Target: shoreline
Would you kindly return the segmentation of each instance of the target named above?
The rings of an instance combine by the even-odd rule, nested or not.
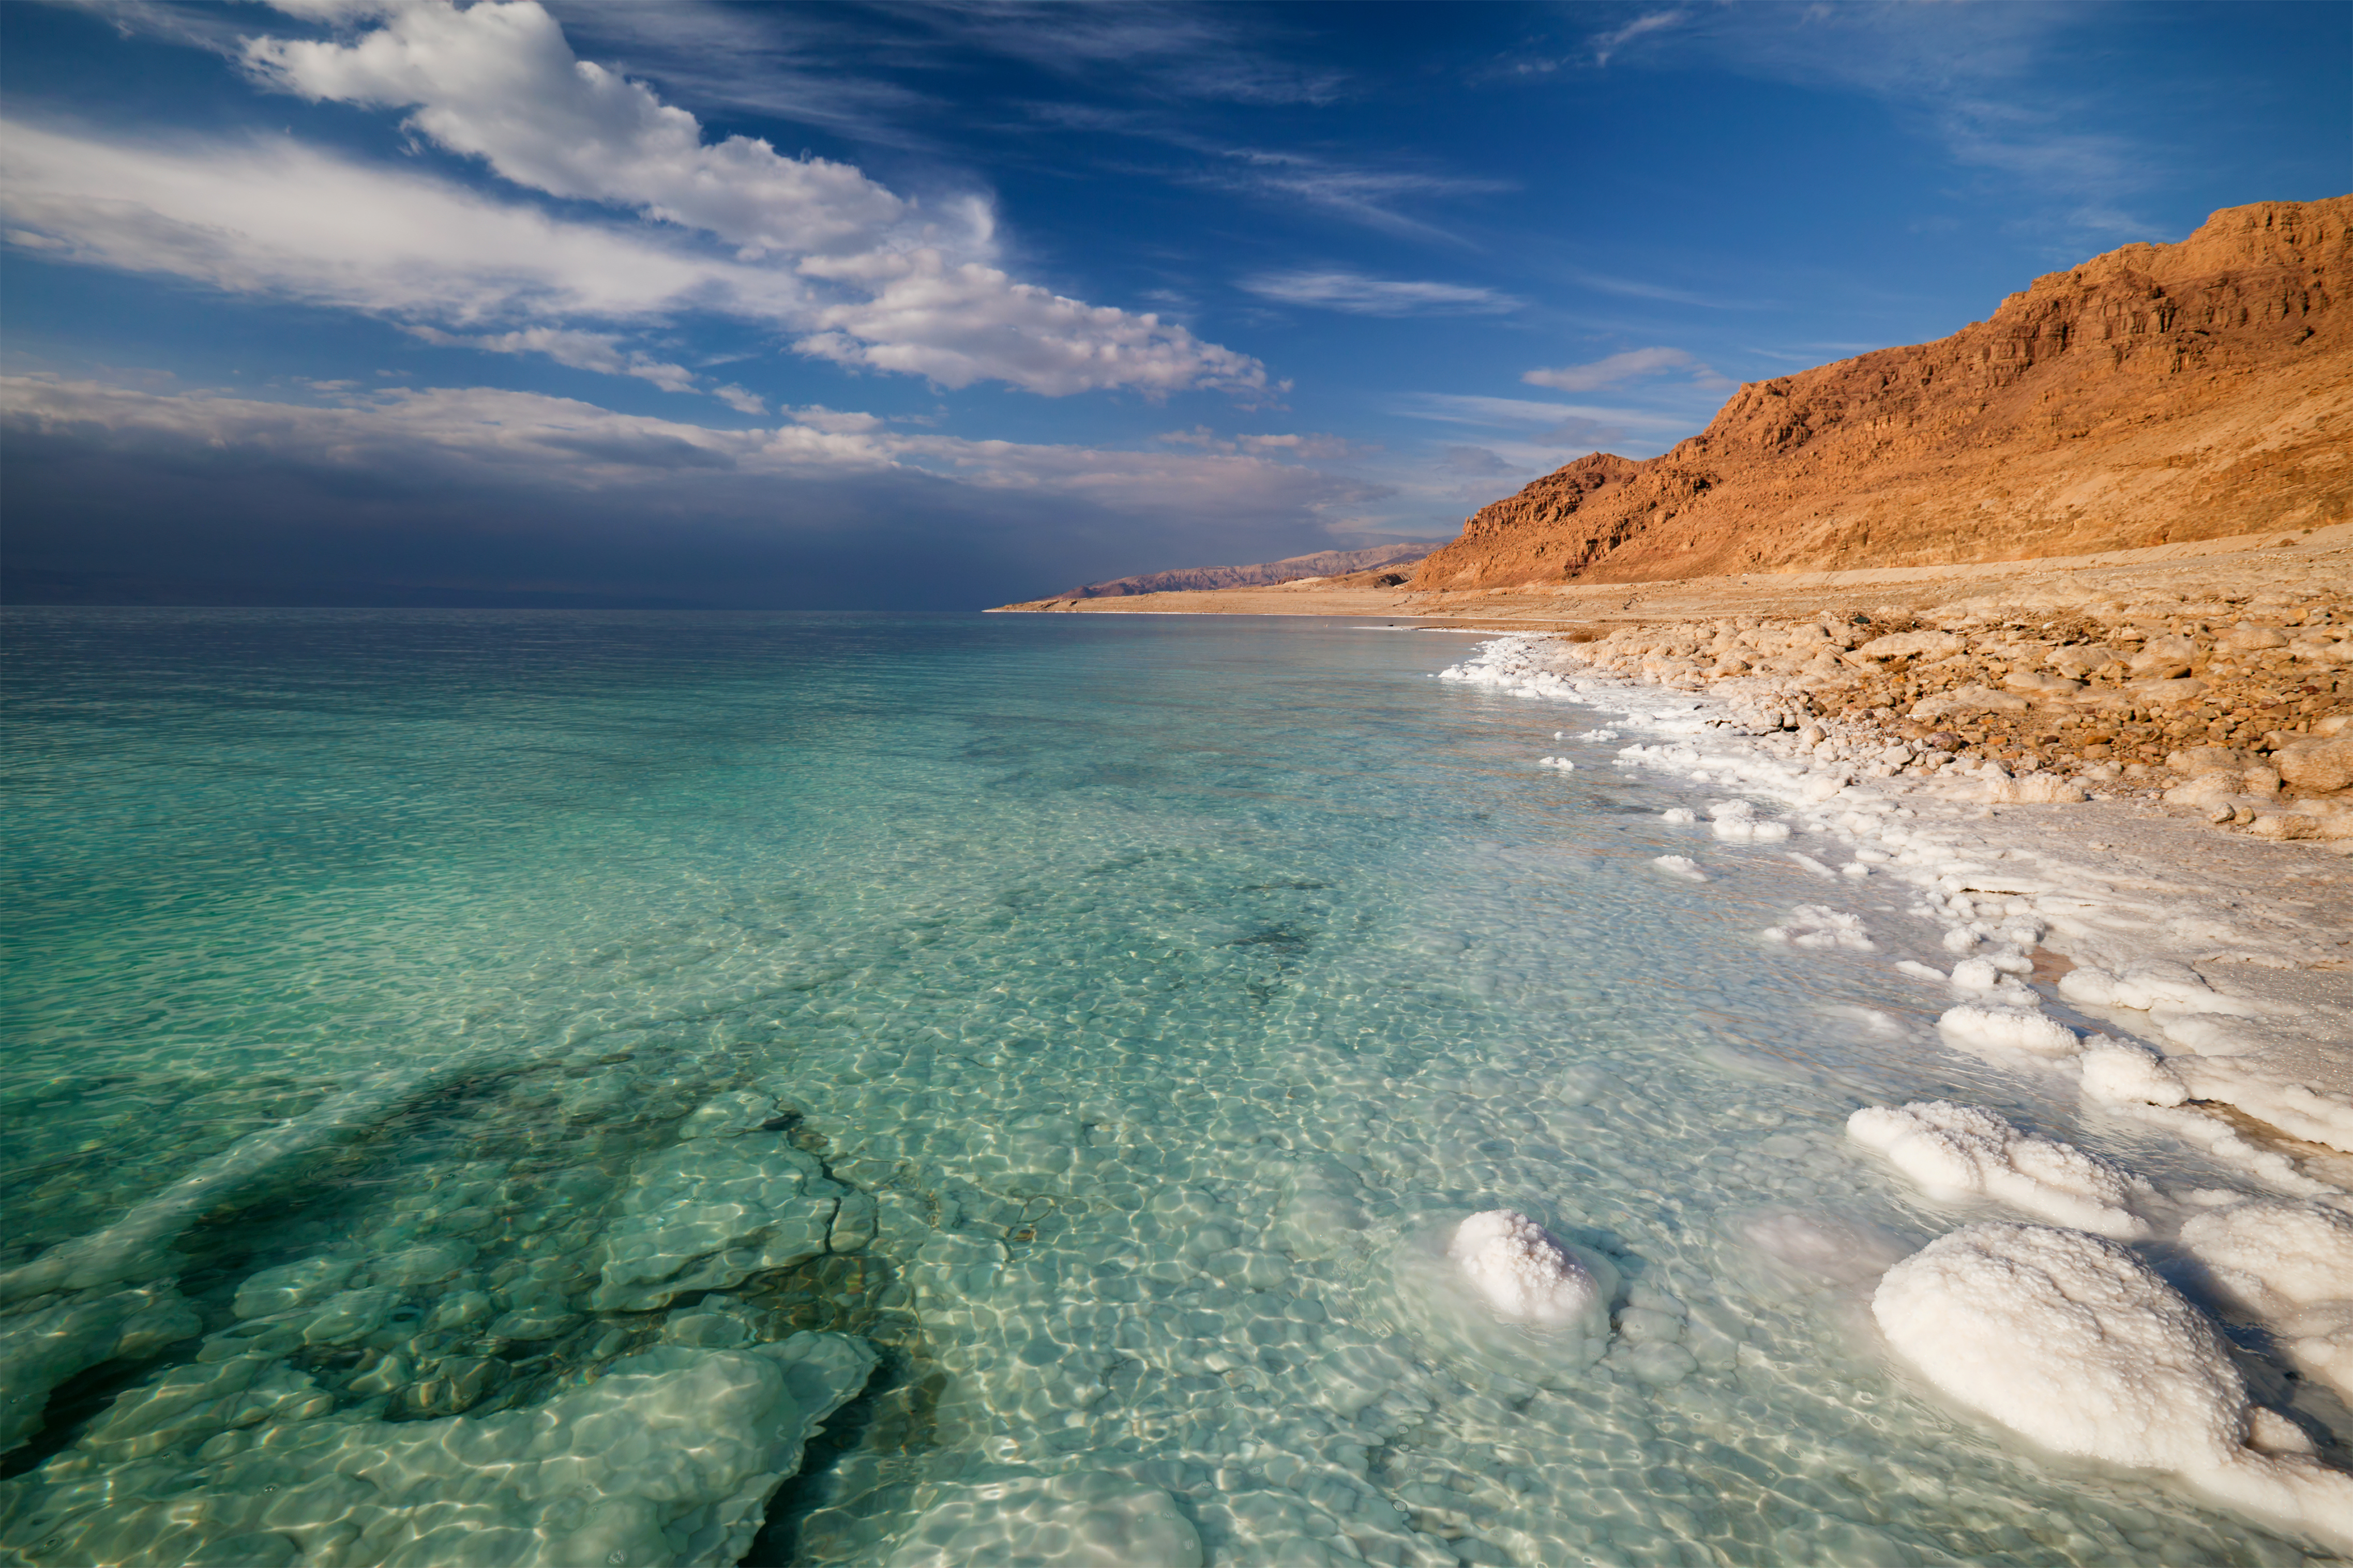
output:
[[[2304,844],[2215,834],[2159,801],[2116,794],[2071,804],[2000,776],[1870,774],[1805,744],[1801,735],[1762,724],[1754,700],[1682,690],[1575,658],[1577,646],[1532,635],[1495,637],[1440,676],[1531,700],[1566,701],[1619,716],[1575,739],[1600,744],[1624,738],[1610,763],[1674,772],[1719,786],[1726,797],[1690,824],[1696,842],[1786,843],[1788,859],[1822,878],[1828,905],[1846,884],[1892,879],[1913,889],[1915,910],[1944,927],[1951,973],[1907,962],[1899,972],[1943,990],[1949,1005],[1938,1030],[1947,1045],[2028,1071],[2081,1078],[2087,1105],[2151,1124],[2222,1158],[2274,1191],[2353,1209],[2353,869]],[[2147,1045],[2152,1058],[2121,1088],[2085,1065],[2095,1040],[2037,1025],[2048,999],[2025,981],[2052,983],[2065,1008]],[[1829,909],[1782,934],[1797,945],[1848,945]],[[1705,877],[1703,866],[1679,857],[1667,874]],[[1835,869],[1818,858],[1831,845],[1853,857]]]

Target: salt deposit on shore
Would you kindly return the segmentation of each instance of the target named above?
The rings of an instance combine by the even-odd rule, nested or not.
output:
[[[1799,679],[1727,677],[1704,696],[1636,637],[1587,643],[1514,636],[1485,644],[1445,677],[1530,699],[1573,702],[1609,713],[1618,765],[1674,773],[1729,795],[1707,807],[1713,836],[1746,844],[1803,843],[1788,858],[1847,886],[1939,926],[1946,967],[1889,952],[1890,967],[1946,992],[1936,1031],[1947,1047],[2037,1085],[2073,1082],[2086,1116],[2126,1120],[2199,1149],[2235,1173],[2238,1187],[2166,1190],[2131,1169],[2016,1126],[1994,1110],[1942,1100],[1857,1110],[1848,1130],[1936,1203],[1997,1207],[2067,1228],[1985,1222],[1949,1233],[1885,1272],[1875,1315],[1893,1353],[1949,1398],[2046,1448],[2175,1477],[2226,1506],[2337,1551],[2353,1543],[2353,1479],[2314,1460],[2311,1435],[2246,1390],[2216,1318],[2250,1325],[2275,1348],[2273,1368],[2345,1393],[2353,1370],[2353,980],[2346,973],[2353,906],[2337,850],[2353,847],[2353,803],[2328,767],[2353,735],[2317,702],[2262,740],[2280,771],[2240,776],[2229,812],[2164,815],[2191,793],[2143,763],[2078,764],[2071,773],[2006,767],[1973,731],[1974,763],[1947,742],[1869,744],[1865,729],[1820,711]],[[1970,660],[1969,643],[1944,630],[1889,630],[1867,641],[1826,622],[1804,632],[1820,675],[1843,657]],[[1765,936],[1795,948],[1882,952],[1861,915],[1833,900],[1799,906]],[[2289,658],[2331,664],[2353,654],[2333,610],[2318,609]],[[2198,1272],[2195,1304],[2151,1270],[2150,1257],[2188,1260]],[[2148,687],[2123,685],[2110,658],[2111,700],[2139,715]],[[1715,647],[1735,670],[1757,637],[1730,627]],[[1697,814],[1671,807],[1662,822],[1699,832]],[[1705,877],[1701,861],[1675,856],[1667,869]],[[2327,784],[2289,803],[2282,784]]]

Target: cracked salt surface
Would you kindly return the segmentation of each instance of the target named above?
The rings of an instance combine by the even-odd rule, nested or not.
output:
[[[2166,1087],[2276,1062],[2277,1043],[2204,1058],[2126,1006],[2172,960],[2001,879],[2031,866],[1957,840],[1927,855],[1928,806],[1778,785],[1692,703],[1628,686],[1567,697],[1594,715],[1426,675],[1420,643],[1314,626],[849,617],[153,616],[33,618],[13,639],[12,770],[29,815],[3,1091],[19,1140],[0,1276],[0,1548],[28,1563],[2286,1563],[2331,1527],[2201,1478],[2341,1458],[2344,1295],[2266,1238],[2335,1194],[2318,1154],[2264,1146]],[[2204,1369],[2178,1404],[2242,1419],[2238,1445],[2064,1467],[1930,1399],[1877,1348],[1873,1296],[1900,1258],[2056,1192],[2095,1201],[2116,1175],[2171,1289],[2224,1324],[2225,1376],[2159,1291],[2116,1288]],[[1847,1133],[1857,1111],[1945,1102],[1986,1117],[1945,1127],[1979,1175],[1931,1191]],[[1963,1006],[2031,1011],[2077,1042],[2068,1056],[1936,1026]],[[2034,969],[2051,943],[2137,990],[2069,1012]],[[2166,1013],[2184,1029],[2311,1030],[2308,1013]],[[1610,765],[1620,742],[1693,754],[1657,771]],[[1567,746],[1577,767],[1532,780],[1528,760]]]

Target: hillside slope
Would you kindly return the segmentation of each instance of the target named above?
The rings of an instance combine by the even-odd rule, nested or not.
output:
[[[1461,536],[1423,561],[1411,587],[1427,591],[1565,582],[1632,582],[1756,573],[2035,559],[2320,525],[2353,512],[2353,196],[2223,209],[2179,245],[2128,245],[2008,297],[1992,317],[1933,343],[1888,349],[1739,389],[1704,433],[1646,462],[1596,452],[1470,517]]]
[[[1271,585],[1313,577],[1335,576],[1385,566],[1403,566],[1418,562],[1439,546],[1437,542],[1403,542],[1353,552],[1327,551],[1263,563],[1167,570],[1087,584],[1056,596],[1064,599],[1123,596],[1173,591],[1197,591]]]

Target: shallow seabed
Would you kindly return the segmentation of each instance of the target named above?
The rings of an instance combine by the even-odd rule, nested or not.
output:
[[[1823,887],[1774,845],[1716,845],[1702,886],[1651,863],[1689,846],[1657,814],[1704,791],[1608,767],[1614,744],[1555,741],[1594,717],[1429,679],[1464,639],[1288,619],[18,610],[8,616],[5,1164],[0,1317],[1,1548],[26,1563],[2295,1563],[2300,1551],[2155,1479],[2071,1467],[1947,1412],[1889,1368],[1866,1310],[1876,1269],[1957,1222],[1843,1135],[1858,1106],[1957,1097],[2173,1182],[2232,1184],[2194,1154],[1935,1043],[1936,996],[1892,970],[1940,934],[1881,881],[1843,890],[1877,950],[1795,949],[1757,936]],[[1498,1205],[1531,1213],[1621,1278],[1600,1359],[1455,1313],[1414,1280],[1437,1226]]]

